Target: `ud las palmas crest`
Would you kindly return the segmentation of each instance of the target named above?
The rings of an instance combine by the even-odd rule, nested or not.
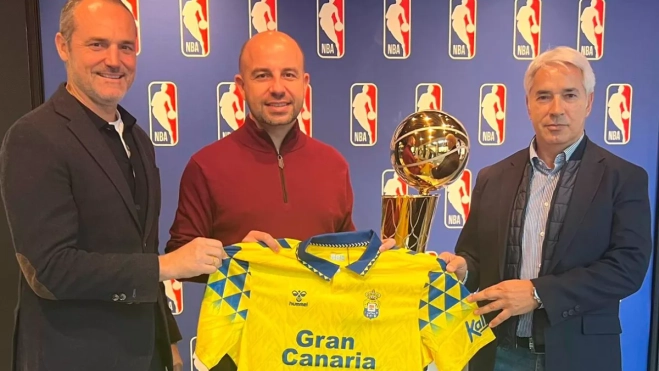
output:
[[[364,302],[364,316],[370,319],[376,319],[379,315],[379,302],[378,300],[381,296],[381,294],[376,292],[375,290],[371,290],[364,295],[368,298]]]

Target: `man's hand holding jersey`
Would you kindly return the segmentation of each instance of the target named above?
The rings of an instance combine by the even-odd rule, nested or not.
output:
[[[490,327],[494,328],[512,316],[522,315],[530,312],[538,308],[539,304],[534,297],[533,293],[534,287],[530,280],[519,280],[507,280],[469,295],[466,301],[473,302],[489,301],[491,302],[477,309],[474,313],[480,315],[499,310],[502,310],[489,324]],[[447,263],[446,270],[447,272],[456,274],[459,280],[463,281],[468,270],[467,263],[464,258],[447,252],[442,252],[438,257]]]
[[[262,242],[266,244],[269,248],[275,252],[280,251],[281,247],[273,237],[269,234],[264,232],[252,230],[243,238],[242,242]],[[379,249],[380,253],[381,252],[388,250],[395,246],[395,240],[390,238],[388,239],[383,239],[382,244]]]
[[[172,279],[183,279],[198,276],[204,274],[210,274],[216,271],[222,265],[222,260],[229,257],[224,250],[222,243],[218,240],[198,237],[172,252],[159,256],[160,282]]]

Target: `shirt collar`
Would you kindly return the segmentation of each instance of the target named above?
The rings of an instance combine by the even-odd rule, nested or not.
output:
[[[553,165],[558,165],[559,160],[560,162],[560,157],[565,156],[564,162],[568,161],[574,153],[577,148],[582,141],[585,135],[585,132],[582,132],[581,137],[574,143],[565,149],[565,150],[558,154],[554,160],[555,164]],[[529,158],[532,164],[535,165],[535,161],[542,161],[538,156],[536,149],[536,137],[534,136],[529,146]]]
[[[100,130],[108,127],[109,123],[94,112],[76,98],[76,101],[80,104],[96,127]],[[116,120],[121,119],[125,131],[130,130],[135,123],[136,123],[136,119],[131,115],[121,106],[117,106],[117,115],[120,116],[116,118]]]
[[[233,133],[240,142],[246,146],[259,151],[268,153],[276,151],[274,144],[266,131],[258,127],[250,115],[246,115],[244,124],[237,130]],[[296,150],[303,146],[308,137],[300,130],[297,119],[282,142],[280,149],[281,154],[287,153]]]
[[[375,262],[380,255],[379,248],[382,243],[376,232],[372,230],[344,232],[317,235],[300,243],[296,251],[297,260],[319,276],[326,280],[331,280],[341,267],[331,262],[311,254],[306,251],[310,245],[329,248],[343,248],[366,247],[366,249],[358,260],[346,266],[346,268],[361,276],[365,275]]]

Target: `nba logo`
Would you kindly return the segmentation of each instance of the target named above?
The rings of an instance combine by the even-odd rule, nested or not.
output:
[[[307,85],[305,92],[302,108],[297,118],[300,129],[304,133],[310,137],[312,136],[312,90],[311,85]]]
[[[196,347],[196,336],[195,336],[191,338],[190,343],[190,350],[191,370],[194,371],[209,371],[209,370],[205,365],[200,362],[197,356],[195,351]]]
[[[149,102],[149,111],[150,134],[152,142],[156,146],[175,146],[178,142],[178,130],[179,124],[178,120],[177,95],[177,87],[173,82],[167,81],[155,81],[148,84]]]
[[[480,89],[480,102],[479,133],[478,138],[480,144],[484,146],[495,146],[502,145],[505,139],[506,121],[506,96],[507,90],[505,84],[483,84]]]
[[[579,29],[577,32],[577,48],[588,60],[598,60],[602,58],[604,49],[605,11],[606,5],[605,0],[580,0],[579,7]]]
[[[208,14],[208,0],[179,0],[180,18],[181,46],[181,50],[184,56],[189,57],[204,57],[208,56],[210,51],[209,34],[209,30],[210,24]]]
[[[541,38],[541,14],[542,0],[515,0],[515,22],[513,38],[513,54],[516,59],[521,60],[533,60],[539,53]]]
[[[331,59],[337,59],[343,57],[345,50],[345,34],[344,11],[344,0],[317,0],[317,53],[320,58]]]
[[[384,0],[384,10],[383,49],[384,56],[388,59],[405,59],[409,57],[411,50],[411,0]]]
[[[140,21],[139,0],[122,0],[122,2],[129,10],[132,14],[136,24],[137,34],[137,38],[135,48],[136,55],[140,55],[141,46],[140,48],[141,42],[141,38]]]
[[[376,144],[377,140],[377,100],[378,90],[376,85],[371,83],[356,83],[351,86],[350,140],[353,146],[372,146]]]
[[[631,85],[627,84],[612,84],[607,87],[607,97],[605,119],[605,143],[612,145],[623,145],[629,142],[631,134],[631,118],[633,95],[633,90]]]
[[[249,34],[250,39],[254,35],[268,30],[273,31],[278,29],[277,20],[277,0],[249,0],[250,29]]]
[[[243,125],[245,120],[245,103],[244,98],[234,82],[222,82],[217,85],[217,96],[218,108],[217,112],[218,126],[218,139],[224,138]]]
[[[440,84],[434,83],[421,83],[416,86],[415,102],[415,110],[417,111],[434,110],[438,111],[442,109],[442,88]]]
[[[408,186],[398,175],[393,169],[383,170],[381,183],[382,191],[382,195],[393,196],[400,196],[409,195]]]
[[[173,315],[180,315],[183,311],[183,295],[182,284],[179,280],[172,279],[164,281],[165,291],[167,297],[168,305]]]
[[[453,229],[458,229],[463,228],[469,214],[471,198],[471,192],[472,174],[469,169],[465,169],[460,178],[459,178],[451,184],[445,187],[445,198],[444,223],[446,228]]]
[[[453,59],[461,60],[466,59],[473,59],[475,55],[476,51],[477,7],[477,0],[450,0],[450,5],[449,13],[450,17],[449,36],[449,56]],[[461,2],[456,6],[453,4],[458,2]]]

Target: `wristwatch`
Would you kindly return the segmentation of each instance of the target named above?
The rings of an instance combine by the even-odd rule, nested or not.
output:
[[[533,297],[537,302],[539,305],[539,309],[543,308],[543,304],[537,293],[537,291],[535,287],[533,289]]]

